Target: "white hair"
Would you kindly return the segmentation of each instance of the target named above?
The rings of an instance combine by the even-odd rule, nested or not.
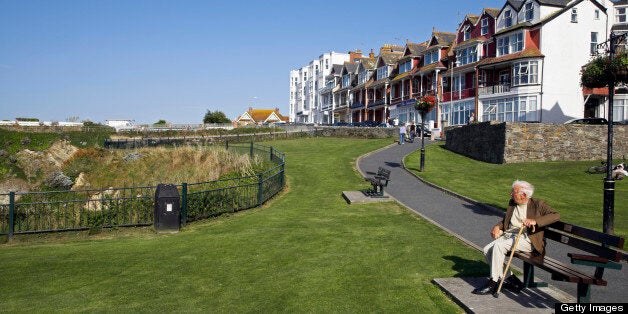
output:
[[[528,182],[527,181],[515,180],[512,185],[513,190],[516,185],[520,188],[520,192],[521,192],[525,193],[527,198],[531,198],[534,192],[534,186]]]

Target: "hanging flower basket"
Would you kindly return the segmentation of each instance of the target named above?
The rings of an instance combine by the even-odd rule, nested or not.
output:
[[[427,95],[417,99],[417,100],[415,104],[415,109],[423,114],[425,114],[431,111],[435,107],[436,103],[436,97],[432,95]]]
[[[581,85],[590,88],[598,88],[607,86],[610,78],[614,78],[615,83],[628,83],[628,53],[622,52],[614,56],[612,63],[608,56],[595,58],[590,63],[586,65],[582,71],[581,80]]]

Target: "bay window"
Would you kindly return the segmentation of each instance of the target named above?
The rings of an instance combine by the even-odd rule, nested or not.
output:
[[[523,62],[518,62],[514,64],[513,69],[513,86],[520,85],[534,84],[538,83],[538,61],[525,61]]]

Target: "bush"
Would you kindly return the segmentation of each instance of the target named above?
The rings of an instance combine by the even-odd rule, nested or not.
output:
[[[56,171],[47,176],[45,183],[46,185],[52,188],[57,188],[65,190],[69,190],[72,187],[73,183],[71,179],[62,172],[60,171]]]

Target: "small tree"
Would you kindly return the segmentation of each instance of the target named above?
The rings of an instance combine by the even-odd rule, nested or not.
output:
[[[207,124],[212,123],[231,123],[231,120],[227,118],[223,112],[219,111],[215,111],[213,112],[209,110],[207,110],[207,112],[204,117],[203,122]]]
[[[159,125],[165,125],[167,124],[166,120],[160,119],[162,120],[160,120],[153,124],[156,126]]]

